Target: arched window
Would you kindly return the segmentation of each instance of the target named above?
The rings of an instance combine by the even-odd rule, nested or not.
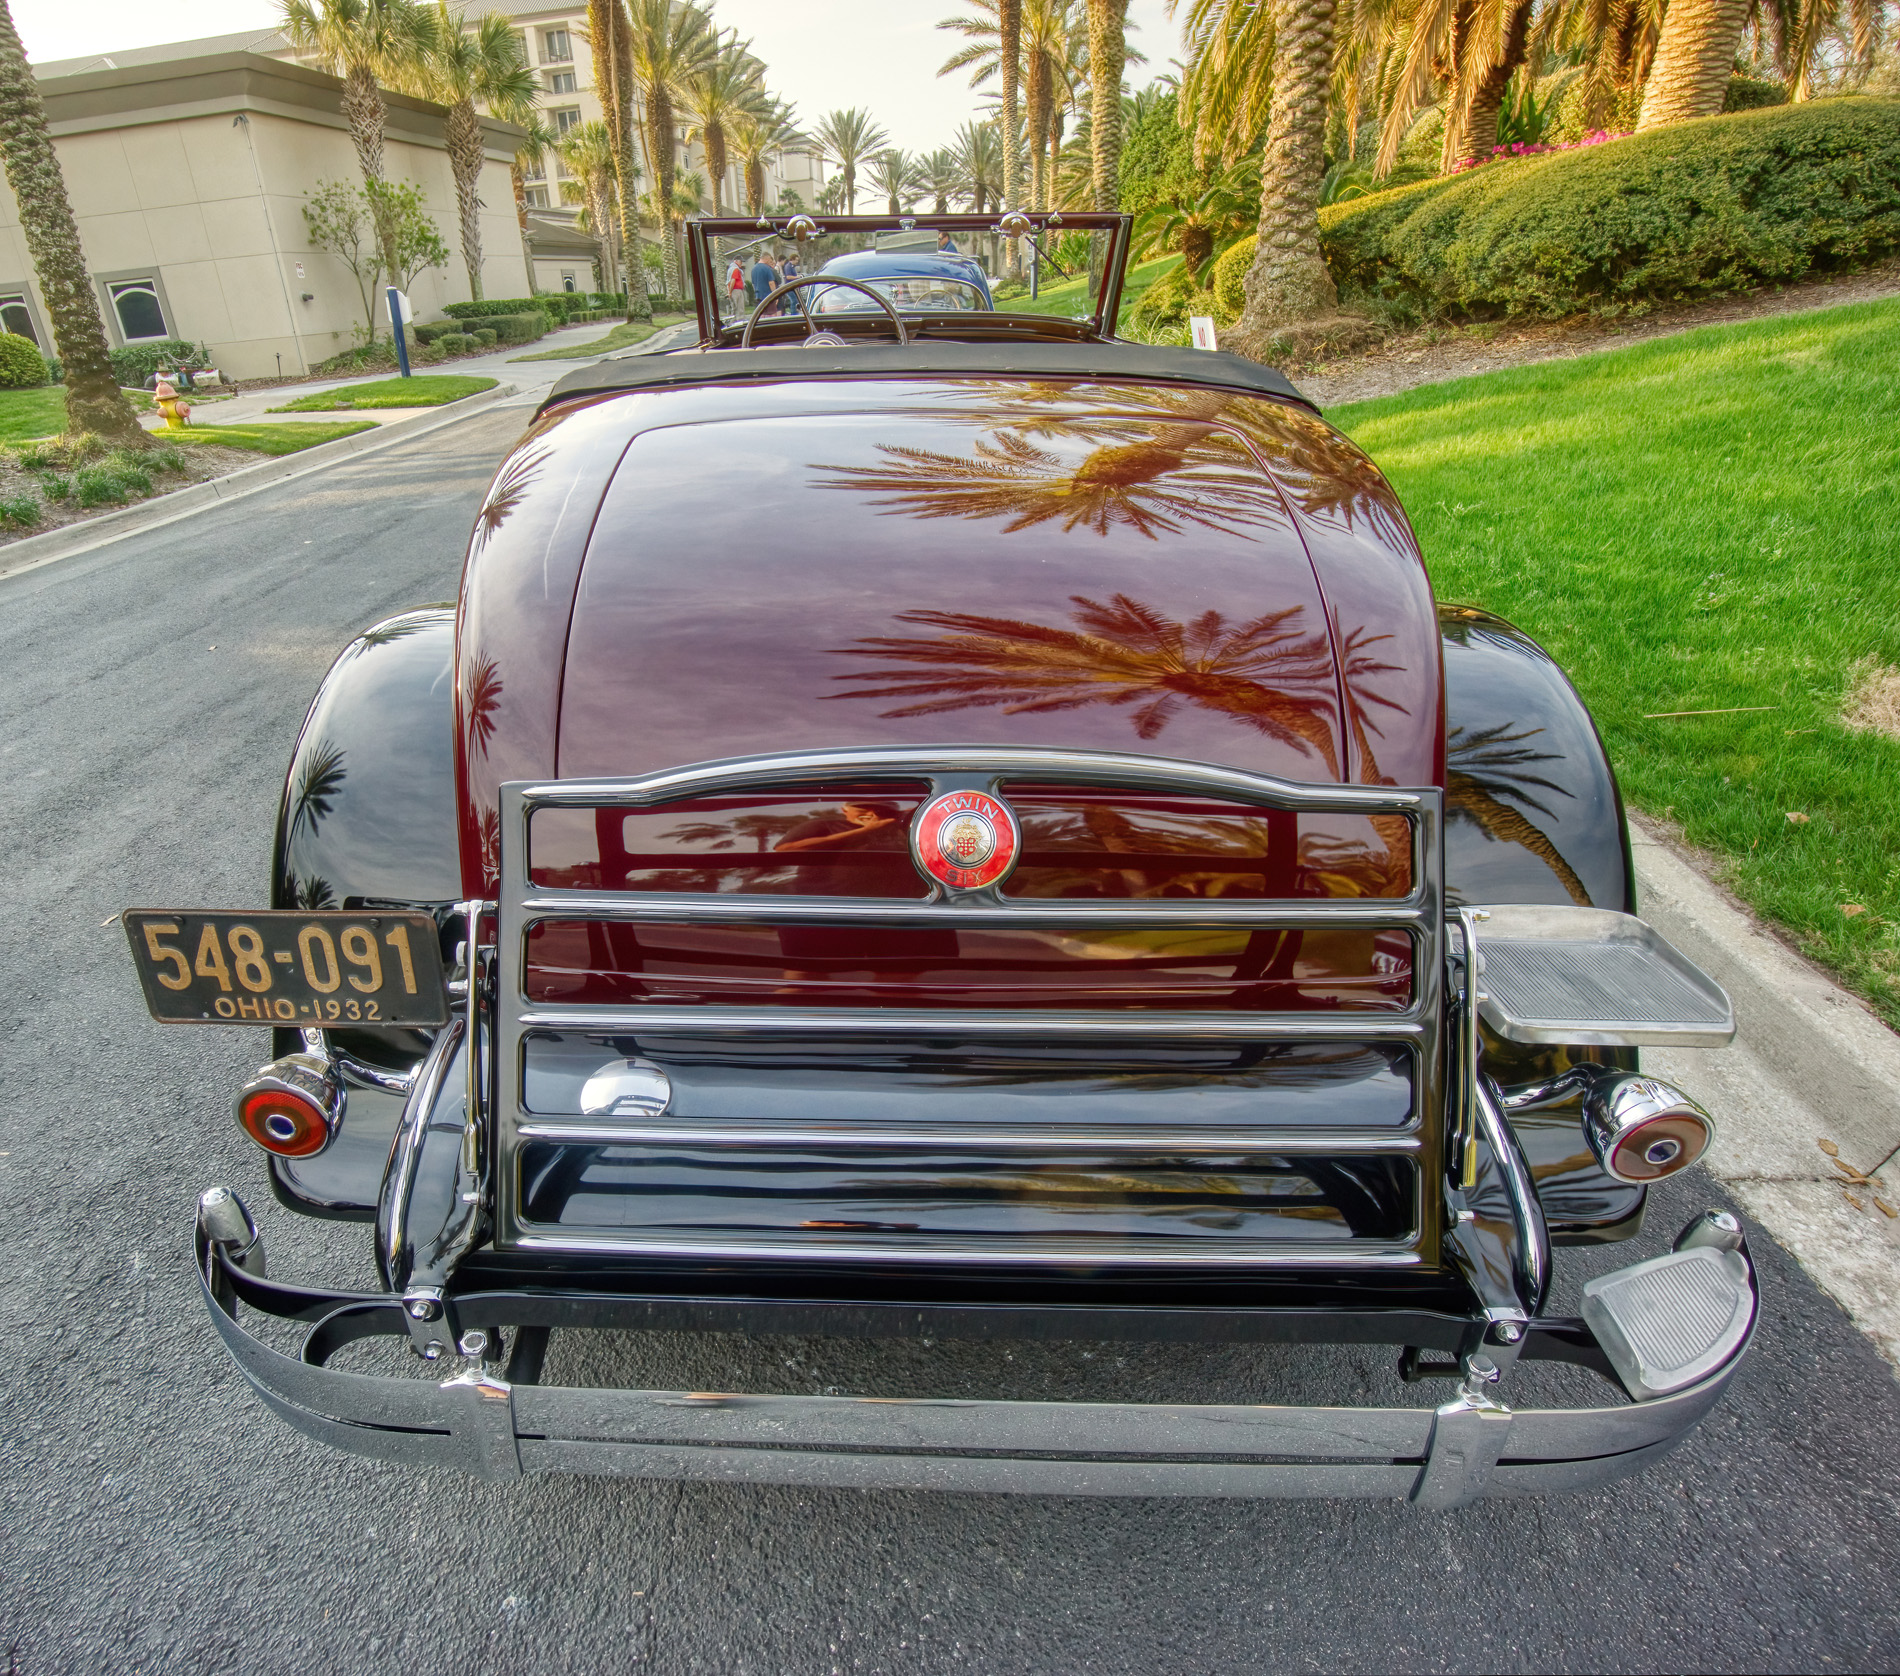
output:
[[[150,277],[110,282],[108,289],[116,312],[122,338],[127,343],[166,338],[169,334],[155,283]]]

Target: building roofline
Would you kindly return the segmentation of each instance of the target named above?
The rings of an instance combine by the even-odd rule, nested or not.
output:
[[[50,77],[37,71],[51,132],[58,136],[140,126],[198,116],[254,111],[330,127],[348,128],[341,110],[342,79],[290,61],[250,51],[235,50],[100,69],[82,69]],[[443,146],[447,107],[384,89],[390,139]],[[485,115],[479,119],[488,156],[512,160],[523,130]]]

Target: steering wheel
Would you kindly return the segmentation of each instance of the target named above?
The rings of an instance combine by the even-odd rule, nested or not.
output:
[[[908,344],[908,335],[899,313],[888,299],[867,285],[842,276],[820,274],[795,278],[780,285],[759,302],[747,321],[741,341],[741,347],[751,348],[756,325],[771,305],[784,296],[805,287],[820,286],[838,286],[855,290],[867,296],[883,310],[893,327],[899,344]],[[806,301],[803,297],[798,300],[807,325],[818,336]],[[835,334],[822,334],[841,343]]]

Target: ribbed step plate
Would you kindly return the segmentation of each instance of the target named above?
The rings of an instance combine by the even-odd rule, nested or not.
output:
[[[1477,929],[1484,1020],[1506,1039],[1530,1043],[1605,1046],[1650,1045],[1723,1046],[1734,1037],[1734,1018],[1727,996],[1716,983],[1636,916],[1597,909],[1509,905],[1484,908]]]
[[[1631,1394],[1639,1400],[1666,1395],[1707,1378],[1739,1351],[1752,1328],[1757,1302],[1750,1265],[1742,1254],[1710,1247],[1693,1247],[1639,1263],[1584,1284],[1582,1313]]]

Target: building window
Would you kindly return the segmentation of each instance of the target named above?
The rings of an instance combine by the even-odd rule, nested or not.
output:
[[[521,64],[525,66],[531,62],[527,37],[525,31],[515,30],[510,32]]]
[[[543,32],[543,63],[570,62],[572,58],[569,34],[566,29],[550,29]]]
[[[542,162],[536,161],[523,169],[523,179],[530,182],[540,182],[546,180],[545,167]]]
[[[577,291],[576,274],[573,270],[563,270],[561,274],[562,286],[565,293],[573,293]]]
[[[554,164],[556,180],[565,180],[573,178],[563,159],[557,156]]]
[[[550,91],[555,95],[574,95],[577,91],[577,77],[574,71],[553,72],[550,77]]]
[[[578,107],[564,107],[551,112],[557,134],[563,135],[579,125],[582,119],[581,112]]]
[[[38,347],[42,347],[39,334],[35,326],[32,309],[24,290],[0,292],[0,329],[27,339]]]
[[[107,290],[116,314],[122,340],[127,343],[167,338],[169,333],[155,281],[151,276],[108,282]]]
[[[526,188],[525,199],[528,206],[534,208],[545,209],[549,207],[548,193],[544,186]]]

